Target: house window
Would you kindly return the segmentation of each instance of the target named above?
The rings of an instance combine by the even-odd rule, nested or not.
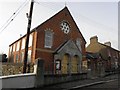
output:
[[[12,46],[10,46],[10,54],[12,51]]]
[[[16,61],[17,63],[19,58],[17,57],[20,55],[16,54]]]
[[[24,52],[21,52],[21,62],[24,62]]]
[[[28,54],[27,61],[29,64],[31,61],[31,50],[28,50]]]
[[[15,43],[13,46],[13,51],[15,51]]]
[[[32,42],[33,38],[31,34],[29,37],[29,47],[32,46]]]
[[[18,41],[16,51],[19,51],[20,45],[20,43]]]
[[[24,49],[25,47],[25,39],[22,39],[22,47],[20,48]]]
[[[81,52],[81,39],[79,38],[76,39],[76,44],[78,47]]]
[[[11,45],[9,49],[10,55],[12,54],[12,47]]]
[[[10,62],[13,61],[13,46],[10,46],[9,49],[9,60]]]
[[[51,48],[53,43],[53,32],[49,30],[46,30],[45,33],[45,43],[44,47],[47,48]]]

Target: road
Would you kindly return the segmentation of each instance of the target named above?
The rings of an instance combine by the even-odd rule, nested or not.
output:
[[[110,80],[100,84],[92,85],[92,86],[82,87],[82,88],[79,88],[74,90],[81,90],[82,89],[82,90],[86,90],[86,89],[88,90],[89,88],[90,90],[96,90],[97,89],[103,90],[104,89],[104,90],[111,90],[112,89],[112,90],[120,90],[120,89],[118,89],[118,80],[117,79],[114,79],[114,80]],[[120,87],[119,88],[120,88]]]
[[[118,74],[113,74],[115,75],[110,75],[106,77],[99,78],[93,79],[88,79],[75,81],[63,83],[52,85],[41,87],[29,89],[30,90],[39,90],[37,89],[42,90],[117,90],[119,89],[114,89],[118,87],[118,79],[117,81],[118,77]]]

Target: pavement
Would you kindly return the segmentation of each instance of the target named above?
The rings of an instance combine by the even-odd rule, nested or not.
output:
[[[80,80],[70,82],[60,83],[62,84],[57,84],[49,86],[45,86],[38,89],[45,90],[51,90],[49,89],[56,90],[74,90],[74,89],[86,87],[97,84],[100,84],[112,81],[113,80],[117,80],[118,78],[118,74],[112,74],[114,75],[110,75],[105,77],[94,78],[90,79]]]
[[[74,90],[85,89],[99,89],[97,90],[101,89],[104,90],[102,89],[107,90],[105,89],[110,90],[119,90],[120,89],[119,84],[117,79],[113,80],[111,80],[104,82],[100,84],[93,85],[81,88],[74,89]]]

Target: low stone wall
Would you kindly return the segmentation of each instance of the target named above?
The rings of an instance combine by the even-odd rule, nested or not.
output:
[[[70,75],[66,74],[62,75],[64,74],[58,75],[44,75],[44,85],[48,85],[60,83],[73,81],[78,80],[86,79],[87,77],[87,73],[83,73],[79,74],[72,74]]]
[[[0,69],[1,72],[2,70],[2,75],[1,76],[13,75],[17,74],[21,74],[23,71],[23,64],[21,63],[2,63],[2,69]],[[27,67],[27,72],[32,73],[34,69],[34,65],[32,64],[31,63],[29,67]]]
[[[69,74],[45,74],[44,71],[45,73],[44,64],[44,60],[40,59],[38,59],[36,63],[37,64],[37,68],[36,72],[37,71],[36,76],[36,80],[35,84],[36,82],[35,87],[41,87],[47,85],[57,84],[60,83],[73,81],[77,80],[86,79],[87,77],[87,73],[83,73],[71,74],[73,73]]]

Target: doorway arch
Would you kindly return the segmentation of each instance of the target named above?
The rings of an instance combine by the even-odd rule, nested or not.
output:
[[[61,64],[61,73],[64,74],[68,74],[68,69],[69,65],[67,64],[69,64],[69,60],[70,56],[69,54],[64,54]]]
[[[78,65],[79,58],[78,55],[74,55],[71,61],[71,72],[74,73],[78,73],[78,67],[79,63]]]

